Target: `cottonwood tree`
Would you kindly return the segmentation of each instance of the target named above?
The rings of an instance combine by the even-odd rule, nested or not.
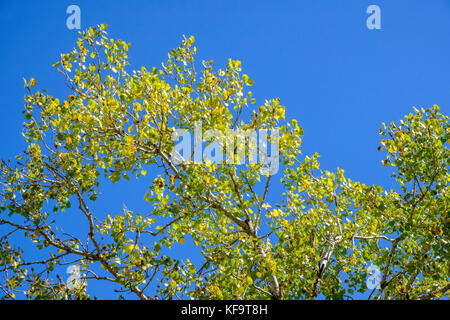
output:
[[[244,119],[243,112],[256,103],[247,87],[254,82],[241,71],[241,62],[230,59],[225,69],[213,70],[212,61],[195,62],[194,38],[185,38],[180,46],[170,52],[168,60],[162,67],[126,73],[128,42],[107,38],[105,25],[81,32],[76,49],[62,56],[54,65],[63,76],[71,92],[66,99],[57,98],[44,91],[35,91],[37,80],[26,81],[24,136],[28,145],[25,153],[1,164],[0,263],[0,288],[2,298],[59,299],[87,299],[96,295],[87,285],[95,281],[113,282],[118,297],[149,299],[195,298],[200,299],[347,299],[368,291],[369,265],[380,269],[379,285],[370,292],[371,299],[431,299],[446,297],[449,289],[449,137],[448,116],[441,114],[438,106],[414,111],[399,122],[382,126],[380,151],[385,150],[384,167],[391,168],[396,190],[384,190],[381,186],[364,184],[345,177],[342,169],[332,172],[320,169],[318,155],[301,156],[302,129],[295,120],[285,121],[285,109],[278,99],[268,100]],[[221,132],[238,127],[245,130],[279,129],[279,174],[269,174],[262,162],[242,164],[199,162],[175,162],[170,155],[175,142],[174,129],[194,130],[195,122],[201,122],[203,129]],[[114,212],[100,212],[92,208],[95,201],[101,201],[102,185],[131,177],[148,181],[149,191],[142,197],[148,202],[145,214],[123,207]],[[174,245],[183,245],[187,238],[203,262],[195,265],[188,257],[170,256],[167,249]],[[65,233],[65,224],[78,224],[78,234]],[[76,270],[73,281],[66,281],[66,266]]]

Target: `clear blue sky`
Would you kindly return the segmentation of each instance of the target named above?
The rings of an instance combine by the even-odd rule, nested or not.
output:
[[[158,66],[167,59],[167,52],[178,45],[183,35],[194,35],[200,59],[213,59],[217,67],[223,66],[229,57],[242,61],[244,70],[257,84],[251,89],[260,104],[267,98],[280,98],[289,119],[297,118],[305,133],[303,148],[305,155],[317,151],[321,156],[322,167],[329,170],[343,168],[349,178],[368,184],[379,184],[387,188],[392,187],[389,171],[381,166],[382,154],[376,150],[379,143],[378,128],[382,122],[397,121],[412,110],[412,106],[425,107],[439,104],[443,113],[450,114],[450,0],[411,0],[381,1],[345,0],[269,1],[19,1],[0,0],[0,60],[1,74],[0,91],[2,99],[0,111],[1,159],[11,158],[24,149],[25,143],[21,135],[23,100],[23,78],[36,78],[40,89],[45,88],[56,97],[66,92],[61,77],[50,64],[58,59],[60,53],[71,50],[77,37],[77,31],[66,29],[67,5],[76,4],[81,8],[81,29],[102,23],[109,24],[108,35],[133,43],[129,52],[131,68]],[[99,204],[97,210],[120,209],[125,197],[129,206],[142,202],[142,193],[136,191],[140,184],[130,183],[126,191],[110,189],[107,203]],[[376,3],[381,9],[381,30],[369,30],[366,26],[366,7]]]

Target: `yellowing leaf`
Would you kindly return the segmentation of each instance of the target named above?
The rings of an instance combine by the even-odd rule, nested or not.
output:
[[[274,217],[279,217],[281,213],[282,212],[278,209],[274,209],[276,210],[273,210],[272,215]]]
[[[135,245],[131,244],[129,245],[125,248],[125,252],[128,252],[126,253],[131,254],[134,249],[135,249]]]

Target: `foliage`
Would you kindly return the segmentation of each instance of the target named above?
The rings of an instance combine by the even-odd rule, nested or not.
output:
[[[109,281],[142,299],[195,298],[200,299],[315,299],[321,294],[327,299],[344,299],[367,290],[368,266],[373,264],[381,269],[381,288],[372,292],[371,299],[431,299],[446,296],[449,289],[449,144],[450,137],[449,118],[439,112],[439,107],[415,110],[397,124],[382,125],[380,151],[385,148],[386,158],[382,164],[391,168],[399,190],[385,190],[380,186],[363,184],[346,178],[342,169],[332,172],[320,170],[317,154],[301,157],[302,129],[295,120],[285,121],[285,109],[278,99],[266,100],[264,105],[254,109],[248,122],[243,121],[243,110],[256,102],[248,88],[254,82],[241,71],[241,62],[230,59],[225,68],[214,72],[211,61],[203,61],[200,72],[196,71],[194,37],[185,38],[180,46],[170,52],[168,61],[159,68],[126,73],[128,42],[107,38],[105,25],[81,33],[76,48],[54,65],[64,77],[72,93],[65,99],[54,98],[44,90],[35,92],[36,80],[24,81],[27,92],[23,134],[28,144],[28,150],[14,161],[2,162],[0,170],[1,195],[0,282],[3,298],[13,298],[20,293],[31,299],[89,299],[93,293],[86,288],[90,281]],[[261,164],[174,163],[169,155],[175,143],[172,133],[176,127],[192,130],[199,120],[204,130],[213,129],[223,133],[228,129],[279,129],[282,172],[276,175],[265,174]],[[124,208],[115,213],[93,212],[92,208],[106,179],[115,182],[131,176],[151,181],[144,197],[149,204],[148,213],[142,214]],[[168,255],[168,249],[176,243],[183,245],[188,238],[205,261],[203,265],[195,265],[190,260]],[[80,266],[80,283],[69,287],[56,270],[68,264]],[[74,211],[83,215],[79,235],[68,235],[57,221],[62,214],[75,216],[65,221],[79,221]],[[28,260],[20,237],[26,237],[38,251],[39,260]],[[280,203],[271,203],[269,193],[282,193]]]

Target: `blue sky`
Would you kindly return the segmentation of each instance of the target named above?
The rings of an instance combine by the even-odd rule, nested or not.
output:
[[[45,88],[56,96],[66,93],[62,78],[51,65],[61,53],[71,50],[77,37],[77,31],[66,28],[66,9],[71,3],[81,7],[81,29],[102,23],[109,24],[108,35],[132,43],[129,54],[132,69],[156,66],[167,59],[167,52],[179,44],[183,35],[195,35],[199,59],[213,59],[217,67],[224,66],[229,57],[243,61],[243,69],[257,84],[251,89],[259,104],[264,104],[264,99],[278,97],[287,108],[286,115],[288,119],[296,118],[304,129],[303,154],[310,154],[317,151],[321,156],[322,169],[334,170],[339,167],[344,169],[347,177],[368,184],[379,184],[386,188],[392,187],[389,170],[381,166],[383,155],[376,150],[379,144],[378,128],[382,122],[398,121],[412,110],[412,106],[427,107],[438,104],[445,115],[450,113],[450,0],[414,1],[351,0],[267,1],[138,1],[0,1],[0,65],[1,69],[0,90],[2,101],[0,112],[1,159],[11,158],[25,149],[25,142],[20,134],[24,94],[22,78],[35,78],[40,88]],[[141,185],[133,183],[124,191],[111,188],[107,204],[98,205],[98,209],[105,210],[121,207],[125,197],[130,204],[141,202],[143,193],[135,191]],[[376,3],[381,9],[381,30],[369,30],[366,26],[366,7]]]

